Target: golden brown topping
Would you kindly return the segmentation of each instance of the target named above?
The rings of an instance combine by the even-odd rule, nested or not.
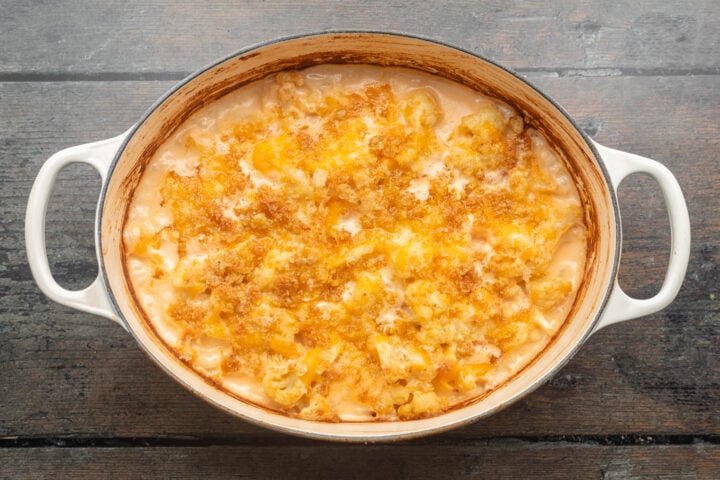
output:
[[[571,302],[577,285],[552,262],[565,232],[582,224],[582,211],[574,192],[562,195],[547,168],[548,158],[538,158],[537,134],[525,128],[523,120],[508,108],[489,99],[476,105],[474,112],[461,118],[449,117],[432,89],[416,88],[399,95],[388,82],[368,82],[354,89],[314,88],[300,71],[277,74],[270,99],[256,111],[211,129],[193,128],[184,131],[183,145],[198,158],[194,168],[169,168],[158,186],[164,208],[173,215],[171,224],[160,230],[126,228],[126,245],[131,258],[153,265],[157,283],[165,276],[172,281],[172,299],[164,315],[182,329],[182,342],[175,348],[201,371],[221,377],[242,377],[259,386],[269,405],[292,415],[335,422],[354,409],[362,418],[405,419],[431,416],[496,386],[499,362],[536,335],[546,340],[555,333],[544,316]],[[216,371],[207,366],[206,351],[222,352]],[[162,257],[170,244],[177,254],[176,263]],[[452,133],[440,136],[439,125]]]

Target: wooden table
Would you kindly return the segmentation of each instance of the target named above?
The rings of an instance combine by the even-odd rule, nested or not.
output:
[[[51,2],[1,0],[0,5],[0,213],[0,478],[218,478],[238,476],[268,478],[416,478],[720,478],[720,209],[717,192],[720,181],[720,3],[709,0],[677,2],[630,1],[520,2],[331,2],[286,3],[137,1]],[[685,284],[676,301],[662,313],[610,327],[595,335],[552,381],[507,410],[465,428],[419,440],[395,444],[344,445],[305,440],[259,428],[214,409],[173,382],[148,359],[125,331],[108,321],[59,306],[38,292],[24,257],[23,222],[29,188],[41,164],[58,149],[116,135],[128,128],[159,95],[188,73],[239,48],[279,36],[328,29],[384,29],[430,36],[482,54],[514,69],[555,98],[601,143],[656,159],[673,170],[685,192],[693,224],[692,255]],[[54,273],[67,287],[80,288],[96,276],[92,230],[100,179],[88,166],[73,166],[63,171],[48,213],[48,249]],[[633,176],[620,187],[625,240],[620,282],[633,296],[649,296],[660,287],[669,253],[668,221],[659,189],[649,177]]]

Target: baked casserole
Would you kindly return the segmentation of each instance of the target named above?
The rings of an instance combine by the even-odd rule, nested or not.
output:
[[[363,65],[320,65],[304,70],[283,72],[244,86],[198,110],[168,137],[145,167],[124,225],[125,266],[136,298],[153,330],[187,365],[222,388],[250,402],[300,418],[322,421],[387,421],[429,417],[483,396],[529,365],[562,327],[583,276],[587,245],[583,209],[572,178],[556,149],[510,105],[443,78],[408,69]]]

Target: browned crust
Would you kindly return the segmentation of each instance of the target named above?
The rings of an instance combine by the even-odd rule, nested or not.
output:
[[[525,121],[540,131],[555,145],[561,144],[550,129],[531,115],[529,106],[498,97],[483,85],[479,85],[472,77],[450,70],[434,68],[420,67],[411,61],[396,59],[390,61],[383,57],[369,56],[360,51],[350,51],[341,55],[308,55],[303,57],[267,64],[244,74],[244,80],[240,82],[233,79],[199,90],[190,101],[191,107],[186,109],[183,114],[167,122],[160,130],[166,132],[161,138],[157,137],[145,146],[140,161],[136,162],[131,174],[124,180],[121,188],[131,197],[147,164],[157,149],[175,130],[179,126],[196,111],[211,102],[242,86],[276,72],[288,69],[299,69],[325,63],[367,63],[388,66],[399,66],[436,74],[468,86],[493,98],[498,98],[523,112]],[[598,237],[597,215],[593,201],[584,187],[586,181],[583,177],[583,172],[573,162],[569,161],[563,150],[556,151],[575,180],[581,198],[587,229],[587,260],[585,264],[584,280],[593,276],[597,269],[596,252]],[[188,370],[202,377],[208,383],[237,399],[264,409],[287,415],[287,412],[257,404],[226,389],[211,378],[193,369],[190,363],[180,358],[180,352],[164,342],[142,308],[138,308],[146,326],[163,346],[183,363]],[[131,296],[136,305],[140,304],[127,270],[127,252],[123,241],[121,242],[123,274]],[[454,406],[443,411],[455,410],[480,401],[501,386]],[[567,326],[567,321],[544,349],[550,349],[553,343],[563,332]],[[536,362],[544,354],[542,352],[513,376],[518,375]],[[281,213],[282,207],[271,203],[268,207],[270,213]],[[569,316],[573,315],[581,298],[577,296]],[[122,224],[124,229],[128,216],[128,210],[125,210]],[[250,58],[260,53],[252,53],[241,58]],[[589,183],[597,183],[599,179],[591,179]],[[601,175],[595,170],[594,175]]]

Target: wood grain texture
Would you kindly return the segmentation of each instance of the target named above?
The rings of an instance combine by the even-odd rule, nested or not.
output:
[[[156,0],[112,0],[97,4],[76,0],[59,3],[28,0],[3,0],[0,6],[0,71],[8,78],[80,78],[87,77],[109,78],[114,74],[144,78],[179,77],[239,48],[278,37],[332,29],[388,30],[433,37],[493,58],[511,67],[528,70],[559,71],[564,74],[713,73],[720,72],[720,4],[710,0],[689,0],[681,3],[645,1],[599,2],[590,0],[554,2],[539,0],[512,3],[503,0],[434,2],[368,2],[336,1],[276,2],[227,1],[212,2]]]
[[[307,478],[328,479],[481,478],[506,479],[535,478],[619,480],[636,479],[714,479],[720,474],[720,446],[703,444],[677,447],[598,447],[505,441],[491,444],[416,446],[287,446],[279,448],[244,446],[215,446],[200,448],[49,448],[0,451],[0,477],[25,479],[60,478],[87,479],[105,477],[111,471],[114,479],[194,479],[210,476],[214,478],[259,478],[288,479]]]
[[[495,436],[620,434],[633,432],[696,435],[717,434],[720,430],[720,329],[718,301],[709,298],[718,288],[718,200],[714,190],[716,153],[720,144],[720,127],[707,118],[720,109],[719,76],[681,77],[538,78],[533,81],[554,97],[601,142],[658,159],[674,171],[686,193],[695,228],[692,258],[686,283],[674,305],[658,315],[612,327],[594,336],[555,379],[510,409],[468,427],[444,435],[448,438],[486,438]],[[3,232],[0,248],[3,258],[0,367],[8,373],[0,378],[0,435],[69,435],[231,437],[238,435],[277,436],[215,410],[176,385],[141,353],[131,337],[112,323],[50,303],[33,284],[22,249],[23,206],[34,175],[47,156],[65,146],[114,135],[123,130],[171,83],[155,82],[0,83],[0,131],[5,131],[0,158],[6,176],[2,186]],[[95,276],[91,221],[99,185],[97,175],[88,167],[66,171],[53,198],[48,227],[50,256],[55,273],[69,286],[79,288]],[[659,287],[667,263],[668,242],[667,221],[660,193],[654,183],[638,176],[631,178],[621,192],[625,239],[622,281],[635,295],[648,296]]]
[[[582,0],[508,2],[504,0],[442,2],[317,0],[295,2],[128,0],[84,1],[0,0],[0,372],[0,478],[360,478],[445,478],[720,479],[720,209],[718,155],[720,143],[720,3],[713,0],[601,2]],[[54,304],[36,288],[25,259],[23,223],[28,192],[40,165],[53,153],[65,147],[113,136],[125,130],[167,89],[186,74],[245,46],[277,37],[328,29],[391,30],[430,37],[479,53],[517,70],[561,103],[588,133],[601,143],[659,160],[675,173],[687,198],[693,230],[691,259],[685,283],[676,301],[662,313],[607,328],[592,337],[553,380],[506,410],[464,428],[416,441],[387,445],[328,445],[271,432],[218,411],[183,389],[146,358],[130,335],[111,322]],[[96,276],[92,230],[100,179],[89,166],[72,166],[62,171],[48,211],[48,251],[53,270],[64,286],[80,289]],[[650,297],[661,285],[669,253],[668,223],[661,192],[651,178],[635,174],[620,187],[624,243],[619,282],[637,297]]]

